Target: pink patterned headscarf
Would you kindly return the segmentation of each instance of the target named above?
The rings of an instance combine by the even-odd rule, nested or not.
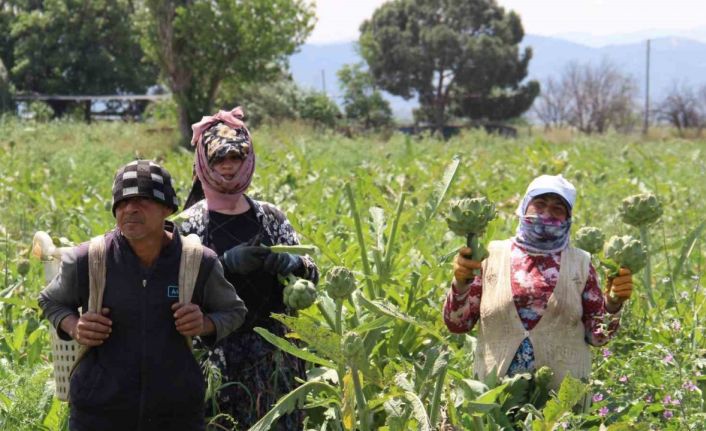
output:
[[[212,210],[225,210],[234,208],[240,198],[250,185],[255,167],[255,157],[254,148],[250,142],[249,150],[246,155],[241,166],[233,178],[229,180],[219,174],[208,165],[208,150],[203,141],[204,132],[217,123],[222,123],[233,129],[243,129],[249,138],[250,134],[243,121],[244,115],[242,107],[237,107],[230,111],[220,111],[212,116],[205,116],[198,122],[192,125],[192,137],[191,144],[196,147],[195,152],[195,167],[196,173],[202,185],[208,208]]]

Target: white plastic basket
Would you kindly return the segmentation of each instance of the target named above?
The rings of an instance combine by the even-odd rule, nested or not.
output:
[[[70,375],[79,354],[80,348],[79,344],[73,340],[66,341],[59,338],[55,331],[51,331],[52,337],[52,357],[54,368],[55,390],[55,394],[57,398],[63,401],[68,401]],[[55,247],[51,239],[47,233],[42,231],[37,231],[34,237],[33,244],[33,254],[43,262],[45,281],[47,285],[50,283],[59,271],[61,260],[61,253],[66,249]]]
[[[52,332],[52,350],[55,386],[55,394],[57,398],[63,401],[68,401],[69,395],[69,385],[71,372],[79,356],[80,345],[73,340],[66,341],[59,338],[54,330]]]

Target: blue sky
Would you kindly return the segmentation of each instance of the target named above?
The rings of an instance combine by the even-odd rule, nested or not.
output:
[[[672,33],[683,35],[694,29],[706,27],[706,0],[498,0],[499,4],[520,14],[527,33],[542,35],[555,35],[562,36],[574,33],[580,33],[597,37],[611,35],[637,33],[653,34],[657,36]],[[371,16],[374,10],[386,0],[316,0],[318,24],[307,42],[314,43],[327,43],[356,40],[360,23]]]

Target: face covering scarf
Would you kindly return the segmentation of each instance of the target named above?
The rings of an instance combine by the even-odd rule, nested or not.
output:
[[[569,242],[569,234],[571,226],[571,219],[561,221],[553,217],[543,216],[527,215],[520,218],[520,222],[516,234],[513,240],[516,244],[530,253],[545,254],[555,253],[561,251],[567,247]]]
[[[220,111],[212,116],[204,116],[201,121],[192,125],[193,135],[191,143],[196,147],[195,156],[195,170],[202,185],[208,208],[212,210],[234,209],[240,197],[249,187],[255,169],[255,157],[254,148],[251,143],[247,154],[239,170],[233,179],[226,179],[209,166],[207,150],[204,146],[203,133],[215,124],[220,122],[233,129],[239,128],[243,129],[248,137],[250,136],[243,121],[244,115],[242,108],[238,107],[230,111]]]

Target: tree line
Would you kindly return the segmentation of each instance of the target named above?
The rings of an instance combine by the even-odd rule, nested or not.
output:
[[[33,92],[45,94],[120,94],[143,93],[158,82],[170,91],[176,104],[179,128],[185,138],[190,135],[190,125],[215,107],[232,105],[261,90],[279,95],[281,100],[269,99],[273,106],[260,106],[262,119],[281,109],[284,115],[293,110],[326,123],[342,115],[335,104],[320,95],[292,90],[286,60],[306,39],[316,23],[312,4],[303,0],[23,0],[0,0],[0,106],[8,106],[13,92]],[[338,73],[344,92],[342,103],[347,117],[357,119],[366,129],[390,123],[391,111],[380,90],[420,102],[414,119],[440,128],[452,119],[491,121],[517,117],[528,109],[539,92],[539,83],[525,80],[532,50],[518,48],[524,33],[519,15],[498,6],[494,0],[394,0],[381,5],[360,28],[359,48],[365,63],[348,66]],[[66,102],[50,101],[55,116],[66,112]],[[296,103],[285,100],[294,94]]]
[[[611,129],[621,132],[629,132],[643,124],[645,114],[644,101],[638,98],[639,89],[635,78],[624,73],[613,63],[605,60],[601,63],[596,65],[573,62],[568,64],[559,76],[546,79],[542,86],[542,91],[532,108],[532,115],[547,128],[573,128],[586,134],[603,133]],[[662,99],[655,102],[648,112],[648,121],[671,125],[682,136],[690,129],[697,131],[699,135],[706,126],[706,85],[696,89],[684,84],[674,83],[672,87]]]

